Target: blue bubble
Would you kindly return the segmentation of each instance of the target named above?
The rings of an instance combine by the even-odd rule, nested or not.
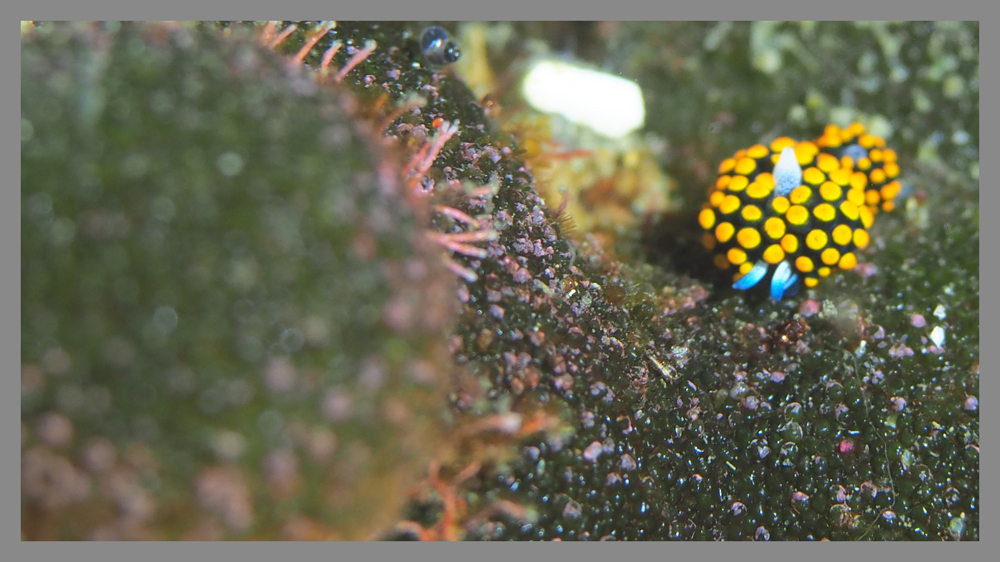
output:
[[[460,51],[455,43],[451,41],[448,32],[440,26],[429,26],[422,31],[420,37],[420,45],[421,51],[426,60],[434,65],[444,65],[452,63],[458,60],[461,55]]]

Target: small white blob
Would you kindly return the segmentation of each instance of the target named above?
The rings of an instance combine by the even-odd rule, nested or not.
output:
[[[589,127],[599,134],[611,138],[620,138],[643,126],[645,115],[644,103],[641,90],[635,82],[606,73],[584,68],[560,61],[543,60],[536,63],[525,77],[522,87],[522,94],[529,105],[541,111],[560,115],[572,122]]]
[[[597,441],[593,441],[582,453],[583,458],[590,462],[595,462],[598,457],[603,453],[603,447],[601,443]]]
[[[935,326],[931,332],[929,336],[932,342],[938,347],[942,347],[945,339],[945,330],[940,326]]]
[[[946,310],[944,306],[939,304],[933,312],[933,315],[943,320],[946,316]]]

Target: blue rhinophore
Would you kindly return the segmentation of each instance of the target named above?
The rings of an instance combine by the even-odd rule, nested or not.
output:
[[[842,154],[851,158],[855,162],[868,157],[868,150],[858,144],[852,144],[843,149]]]
[[[758,261],[749,272],[734,283],[733,288],[740,290],[746,290],[758,284],[765,276],[769,269],[769,264],[763,261]]]
[[[798,287],[798,275],[793,273],[787,261],[780,261],[771,280],[771,296],[776,300],[780,300],[785,296],[791,296],[797,293]]]

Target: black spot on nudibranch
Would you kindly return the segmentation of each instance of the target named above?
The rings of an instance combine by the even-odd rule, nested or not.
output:
[[[440,66],[456,62],[460,58],[461,54],[455,42],[451,40],[447,31],[439,26],[429,26],[421,32],[419,40],[421,52],[425,59],[431,64]]]

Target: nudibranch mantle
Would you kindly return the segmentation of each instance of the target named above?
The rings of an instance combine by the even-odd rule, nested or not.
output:
[[[817,140],[799,142],[787,137],[776,139],[768,146],[758,145],[739,151],[720,165],[718,178],[699,216],[699,221],[705,232],[702,240],[705,247],[713,252],[716,265],[725,270],[734,268],[734,289],[746,290],[764,283],[775,301],[796,294],[802,284],[811,289],[837,269],[853,269],[857,264],[857,252],[869,246],[869,230],[876,214],[893,210],[901,188],[895,151],[886,148],[883,138],[866,133],[863,125],[855,123],[846,128],[829,125]]]

